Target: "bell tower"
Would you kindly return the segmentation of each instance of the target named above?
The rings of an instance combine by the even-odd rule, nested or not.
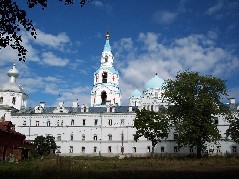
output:
[[[107,31],[106,38],[106,43],[105,41],[104,49],[101,56],[101,63],[100,67],[94,74],[94,83],[93,88],[91,92],[91,106],[94,107],[104,107],[108,105],[114,106],[121,105],[121,99],[122,97],[121,92],[119,88],[119,75],[118,71],[115,70],[113,66],[114,57],[111,50],[110,41],[109,43],[110,37],[110,35]]]

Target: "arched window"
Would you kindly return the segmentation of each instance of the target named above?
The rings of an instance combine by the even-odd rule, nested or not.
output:
[[[102,83],[107,83],[107,72],[103,72],[102,77]]]
[[[3,97],[0,97],[0,103],[3,103]]]
[[[108,61],[108,56],[106,54],[105,59],[106,64]]]
[[[110,133],[108,136],[108,140],[111,141],[112,141],[112,135]]]
[[[155,98],[158,98],[158,92],[155,92]]]
[[[155,106],[151,105],[151,111],[154,111],[154,107]]]
[[[102,103],[100,104],[105,105],[106,104],[107,94],[105,91],[102,91],[101,95]]]
[[[16,101],[16,97],[13,97],[12,100],[12,104],[14,104],[15,106]]]

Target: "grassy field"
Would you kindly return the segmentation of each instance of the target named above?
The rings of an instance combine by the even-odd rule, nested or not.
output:
[[[56,156],[52,157],[46,157],[43,159],[30,159],[16,163],[0,162],[0,178],[77,178],[229,178],[239,178],[239,158],[233,157],[213,157],[201,159],[200,160],[188,158],[136,158],[127,158],[119,160],[118,158],[88,157],[63,157]]]

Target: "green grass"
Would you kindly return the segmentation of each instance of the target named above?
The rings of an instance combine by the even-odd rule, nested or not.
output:
[[[46,157],[43,159],[30,159],[16,163],[0,162],[0,178],[77,178],[159,178],[182,178],[227,178],[238,177],[239,171],[239,159],[235,157],[216,157],[204,158],[199,160],[190,158],[175,158],[171,157],[151,158],[127,158],[119,160],[118,158],[94,157],[64,157],[54,156],[52,157]]]

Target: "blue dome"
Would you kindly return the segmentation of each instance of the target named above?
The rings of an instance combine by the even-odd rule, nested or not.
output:
[[[164,80],[158,77],[156,73],[156,75],[146,83],[144,88],[146,89],[144,90],[153,89],[157,89],[161,88],[164,82]]]
[[[135,89],[131,94],[130,96],[133,97],[142,97],[142,93],[137,89]]]

